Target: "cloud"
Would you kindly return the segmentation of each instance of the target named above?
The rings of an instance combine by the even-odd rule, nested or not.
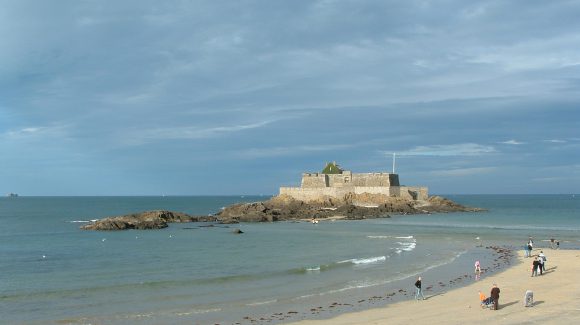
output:
[[[475,167],[473,168],[463,168],[444,170],[433,171],[429,173],[435,176],[458,177],[468,176],[480,174],[486,174],[491,173],[497,170],[497,167]]]
[[[14,130],[10,130],[0,135],[0,139],[15,140],[23,140],[40,139],[52,137],[62,137],[66,135],[66,126],[60,125],[62,126],[42,126],[26,127]]]
[[[502,144],[515,145],[520,145],[525,144],[525,142],[521,142],[513,139],[505,141],[501,142],[498,142]]]
[[[442,145],[420,146],[407,150],[395,152],[397,155],[402,156],[477,156],[496,152],[495,147],[471,143],[465,143],[463,144]],[[393,153],[391,152],[385,152],[385,154],[390,155]]]
[[[234,133],[238,133],[243,131],[260,128],[272,123],[276,120],[267,120],[248,124],[229,125],[227,126],[201,127],[194,126],[188,127],[172,127],[156,128],[139,132],[135,131],[129,135],[129,142],[133,144],[140,144],[144,142],[158,141],[162,140],[197,139],[212,138]]]
[[[346,144],[342,144],[336,145],[328,144],[330,145],[308,145],[294,146],[282,147],[260,148],[252,148],[239,152],[238,156],[242,158],[261,158],[265,157],[288,156],[301,155],[307,153],[328,151],[341,150],[353,147],[353,145]]]

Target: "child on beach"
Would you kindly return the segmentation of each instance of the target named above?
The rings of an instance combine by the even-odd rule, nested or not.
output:
[[[481,269],[480,262],[478,259],[475,263],[474,268],[475,266],[475,274],[478,275],[481,273]]]

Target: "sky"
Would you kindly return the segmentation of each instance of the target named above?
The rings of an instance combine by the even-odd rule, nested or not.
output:
[[[279,186],[299,186],[302,172],[321,172],[326,162],[334,161],[352,172],[392,171],[392,153],[397,153],[396,169],[402,184],[428,186],[431,194],[543,194],[580,193],[580,1],[474,1],[452,0],[430,1],[292,0],[180,1],[170,0],[64,1],[0,0],[0,194],[38,195],[202,195],[277,194]]]

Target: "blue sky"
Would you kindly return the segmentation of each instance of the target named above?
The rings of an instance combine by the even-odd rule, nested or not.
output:
[[[275,194],[280,185],[298,185],[303,171],[320,171],[329,160],[355,172],[390,171],[392,152],[398,152],[397,171],[403,184],[429,186],[431,193],[580,193],[580,19],[580,2],[576,1],[227,1],[76,1],[0,0],[0,193],[16,192],[22,195],[142,195]]]

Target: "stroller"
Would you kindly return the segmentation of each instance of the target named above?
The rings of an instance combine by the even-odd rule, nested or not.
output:
[[[493,308],[493,299],[490,297],[488,297],[481,301],[481,307],[484,308]]]

